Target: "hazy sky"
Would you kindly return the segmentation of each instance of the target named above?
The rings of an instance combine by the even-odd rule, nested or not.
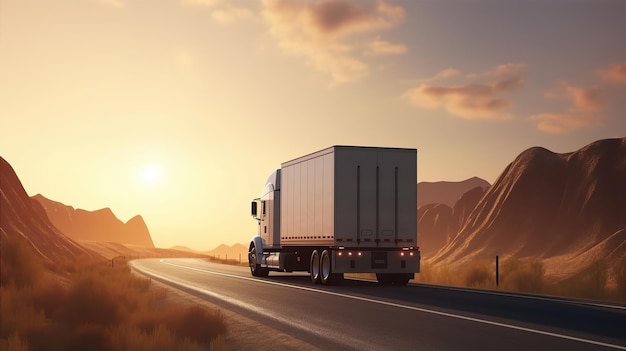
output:
[[[90,211],[109,206],[123,222],[140,213],[144,217],[157,247],[184,245],[204,251],[223,243],[247,242],[256,232],[256,222],[249,217],[250,200],[259,196],[267,176],[283,162],[335,144],[418,148],[418,181],[462,180],[476,175],[493,183],[505,166],[527,147],[542,146],[557,152],[570,152],[598,139],[626,136],[626,1],[412,0],[401,1],[339,0],[0,0],[0,154],[14,167],[29,195],[40,194],[57,201]]]

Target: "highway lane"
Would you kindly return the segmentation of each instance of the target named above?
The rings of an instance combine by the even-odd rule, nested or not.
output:
[[[269,278],[253,278],[246,267],[215,264],[198,259],[146,259],[132,261],[131,265],[135,270],[262,323],[325,349],[388,350],[626,350],[626,308],[581,303],[572,301],[419,285],[411,285],[404,287],[382,286],[366,281],[350,280],[339,286],[329,287],[314,285],[302,274],[271,273]],[[259,343],[263,343],[263,335],[258,335]]]

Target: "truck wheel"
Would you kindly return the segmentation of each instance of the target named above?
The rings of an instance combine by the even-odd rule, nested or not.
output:
[[[376,277],[379,284],[384,285],[390,285],[392,284],[392,280],[393,278],[391,274],[380,273],[376,273]]]
[[[318,284],[321,282],[320,277],[320,256],[318,251],[314,250],[311,255],[310,264],[310,277],[312,282],[316,284]]]
[[[332,273],[332,258],[331,254],[328,250],[324,250],[321,255],[320,269],[321,281],[324,285],[332,285],[340,282],[343,278],[343,274],[339,273]]]
[[[253,245],[248,254],[249,264],[252,276],[264,277],[268,277],[269,270],[266,268],[261,267],[257,262],[257,258],[256,249]]]
[[[393,284],[395,285],[402,286],[407,285],[411,277],[407,274],[396,274],[393,280]]]

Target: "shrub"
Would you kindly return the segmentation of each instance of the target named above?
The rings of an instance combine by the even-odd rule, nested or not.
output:
[[[77,326],[81,324],[92,323],[102,325],[111,325],[119,322],[121,315],[120,307],[112,290],[104,281],[93,274],[88,274],[78,278],[69,291],[65,310],[66,314],[66,322],[71,326]]]
[[[567,279],[557,285],[558,292],[563,295],[581,298],[594,299],[606,299],[608,296],[607,284],[608,278],[608,270],[606,264],[601,260],[595,262],[582,272]]]
[[[125,260],[118,260],[113,268],[106,262],[95,262],[91,259],[77,260],[44,265],[42,259],[28,242],[18,237],[2,237],[0,291],[0,350],[44,350],[48,351],[63,350],[150,350],[201,350],[199,342],[206,348],[213,343],[222,350],[226,349],[223,334],[227,331],[223,315],[219,311],[211,312],[198,306],[181,306],[167,301],[165,289],[151,289],[151,280],[131,274]],[[62,286],[58,281],[67,282],[67,287]]]
[[[462,285],[462,283],[459,279],[459,274],[454,272],[446,265],[433,265],[423,262],[420,268],[420,273],[415,275],[415,281],[425,283],[432,284],[453,286],[456,285]]]
[[[586,282],[591,293],[591,298],[604,298],[606,295],[606,290],[608,278],[608,268],[606,264],[602,259],[593,263],[590,267],[588,276]]]
[[[201,343],[210,344],[211,340],[219,335],[226,332],[223,314],[219,310],[211,313],[206,309],[196,305],[181,309],[170,309],[163,319],[173,332],[181,336],[189,339],[196,340]]]
[[[614,269],[614,273],[616,289],[616,298],[621,301],[626,301],[626,258],[623,258],[618,265],[616,265]]]
[[[463,279],[465,286],[469,287],[482,288],[490,287],[495,285],[495,278],[494,276],[495,270],[489,268],[489,266],[484,263],[478,262],[471,266],[466,269]]]
[[[16,333],[25,335],[36,329],[44,328],[46,324],[46,318],[43,311],[34,307],[29,301],[24,301],[22,298],[25,294],[23,289],[17,289],[12,286],[0,288],[0,293],[2,297],[0,300],[0,338],[7,338]]]
[[[0,248],[1,257],[0,274],[0,284],[3,286],[12,285],[18,287],[31,286],[43,276],[44,271],[44,267],[41,259],[35,251],[31,244],[21,237],[11,237],[3,236]]]
[[[18,333],[15,333],[7,339],[0,339],[0,351],[29,351],[29,345],[28,341],[21,338]]]
[[[503,289],[512,291],[534,293],[539,293],[544,292],[545,269],[542,262],[537,259],[533,259],[521,260],[511,257],[504,262],[501,269],[501,274],[500,285]]]
[[[196,342],[191,341],[187,338],[179,339],[166,327],[161,323],[151,332],[144,332],[134,326],[122,324],[113,328],[111,331],[114,349],[119,350],[148,351],[167,351],[171,350],[188,351],[200,351],[201,349]]]
[[[44,284],[36,288],[24,295],[27,300],[32,302],[33,306],[38,309],[42,310],[45,314],[47,318],[57,319],[61,318],[65,307],[67,303],[67,289],[56,283],[50,282],[48,284]]]
[[[228,351],[229,349],[226,339],[223,334],[221,334],[215,338],[211,340],[210,346],[210,350],[213,351]]]
[[[93,324],[84,324],[75,328],[71,336],[68,341],[66,348],[67,351],[82,351],[86,350],[95,351],[112,351],[114,350],[109,333],[101,326]]]
[[[49,320],[47,325],[43,328],[31,330],[27,335],[29,342],[31,351],[66,351],[67,346],[72,330],[66,326],[66,325],[53,320]]]

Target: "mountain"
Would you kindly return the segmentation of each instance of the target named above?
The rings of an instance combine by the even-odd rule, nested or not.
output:
[[[230,261],[232,259],[237,260],[241,259],[241,262],[246,262],[248,258],[248,246],[238,243],[231,246],[226,245],[222,244],[215,248],[209,251],[203,252],[202,253],[209,256],[217,258],[226,259],[226,255]]]
[[[450,207],[454,206],[459,198],[468,191],[474,188],[479,187],[484,190],[490,187],[490,184],[486,181],[477,177],[473,177],[466,180],[458,182],[447,181],[433,182],[420,182],[417,184],[418,202],[418,208],[425,205],[432,204],[444,204]]]
[[[460,197],[452,207],[445,204],[430,204],[424,205],[418,208],[418,240],[423,257],[427,259],[431,257],[453,239],[461,228],[485,192],[484,188],[479,186],[469,190]]]
[[[453,209],[449,206],[445,204],[427,204],[418,208],[418,242],[423,259],[430,258],[450,241],[450,234],[449,227]]]
[[[132,218],[126,223],[119,220],[109,208],[105,208],[94,211],[88,211],[74,208],[49,199],[39,194],[32,197],[40,203],[41,203],[52,223],[65,234],[74,240],[81,241],[111,242],[125,244],[137,245],[150,248],[155,247],[147,227],[142,217],[138,215]]]
[[[80,241],[80,244],[108,258],[114,258],[119,256],[123,256],[128,259],[137,258],[206,258],[206,256],[200,253],[174,248],[162,248],[150,247],[128,244],[123,244],[112,242],[84,241]]]
[[[0,156],[0,231],[1,237],[20,237],[28,241],[43,258],[50,262],[60,262],[68,259],[72,260],[79,257],[96,258],[102,258],[97,254],[85,248],[66,236],[58,229],[49,220],[43,207],[39,202],[29,197],[11,165],[5,159]]]
[[[169,248],[172,250],[184,251],[186,252],[195,253],[197,254],[201,252],[199,252],[188,247],[181,245],[176,245]]]
[[[473,259],[493,259],[496,255],[545,259],[570,271],[580,271],[599,259],[610,265],[626,257],[626,138],[602,140],[592,143],[575,152],[560,154],[538,147],[531,148],[521,153],[503,172],[497,180],[480,199],[451,241],[432,258],[432,263],[446,263],[452,265],[461,265]]]

